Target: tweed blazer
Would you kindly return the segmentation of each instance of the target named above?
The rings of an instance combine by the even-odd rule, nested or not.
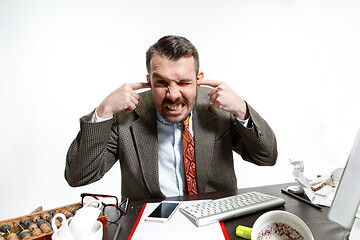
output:
[[[107,171],[118,161],[120,160],[122,197],[128,197],[132,200],[137,200],[164,197],[159,185],[158,156],[157,123],[156,112],[151,91],[140,93],[140,101],[135,110],[130,113],[121,112],[114,115],[113,119],[98,123],[91,123],[92,113],[80,119],[80,131],[68,150],[65,171],[65,177],[70,186],[82,186],[96,181],[102,178]],[[250,126],[244,127],[231,113],[218,109],[214,109],[208,99],[207,93],[209,88],[199,86],[197,101],[193,111],[196,168],[196,175],[199,193],[222,190],[237,189],[237,183],[233,160],[233,150],[241,155],[243,159],[258,165],[274,165],[277,158],[277,147],[275,135],[269,126],[251,106],[247,104],[251,119]]]

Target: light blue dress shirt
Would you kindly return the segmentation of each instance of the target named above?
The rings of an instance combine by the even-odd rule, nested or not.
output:
[[[185,185],[185,176],[183,158],[183,154],[182,135],[183,125],[180,123],[171,123],[164,119],[163,116],[158,113],[157,112],[158,145],[159,169],[159,180],[160,188],[162,192],[165,196],[179,196],[184,195]],[[192,113],[190,116],[189,127],[191,133],[193,136],[193,126]]]

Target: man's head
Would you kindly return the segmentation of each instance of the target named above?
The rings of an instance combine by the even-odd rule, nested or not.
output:
[[[148,73],[147,80],[151,85],[156,110],[166,119],[171,122],[181,122],[187,117],[195,106],[197,94],[197,85],[196,81],[203,78],[203,73],[199,71],[199,58],[197,50],[190,41],[182,37],[176,36],[165,36],[150,47],[146,54],[146,64]]]
[[[199,56],[196,48],[190,41],[183,37],[171,35],[165,36],[160,39],[154,44],[150,47],[146,53],[146,65],[149,76],[151,72],[151,60],[154,55],[158,55],[173,61],[175,61],[183,57],[188,57],[192,56],[194,60],[194,67],[196,75],[199,73]]]

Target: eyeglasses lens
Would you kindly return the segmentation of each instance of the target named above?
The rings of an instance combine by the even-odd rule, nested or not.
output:
[[[115,197],[108,197],[104,198],[104,197],[97,196],[97,199],[101,201],[104,205],[105,203],[105,208],[103,204],[102,206],[102,210],[105,215],[107,215],[107,218],[109,222],[114,222],[118,221],[122,214],[118,207],[117,209],[116,206],[115,208],[117,202]],[[94,201],[96,198],[92,196],[85,196],[83,199],[83,203],[84,205],[89,202]],[[98,203],[93,203],[92,205],[91,202],[89,206],[98,207],[97,204]]]
[[[113,222],[115,222],[119,220],[121,216],[121,213],[119,209],[113,206],[109,205],[104,208],[104,214],[108,216],[107,217],[108,221]]]
[[[87,205],[86,204],[95,200],[97,200],[97,199],[91,196],[85,196],[82,201],[83,201],[83,205]],[[91,202],[88,206],[94,207],[98,207],[98,203],[96,202],[92,203]]]

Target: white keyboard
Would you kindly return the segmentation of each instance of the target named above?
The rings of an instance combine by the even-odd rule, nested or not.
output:
[[[257,192],[249,192],[241,194],[211,201],[207,201],[190,205],[185,206],[180,208],[180,211],[192,221],[198,227],[212,223],[252,213],[263,210],[274,208],[285,204],[285,200],[281,198],[270,195]]]

